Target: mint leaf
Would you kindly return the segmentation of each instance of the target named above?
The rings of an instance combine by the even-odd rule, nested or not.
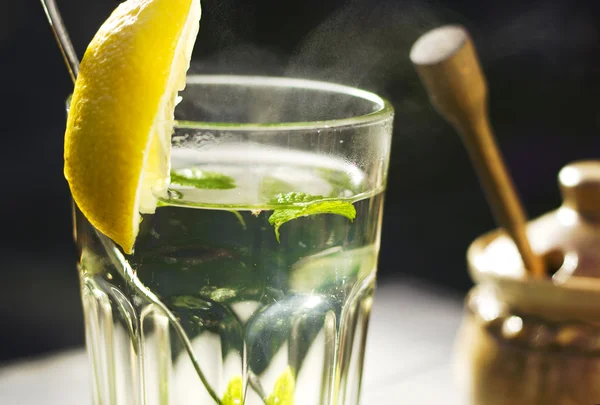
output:
[[[291,192],[286,194],[280,194],[276,196],[269,201],[269,204],[274,205],[292,205],[296,204],[307,203],[319,200],[323,200],[325,198],[322,196],[316,196],[301,192]]]
[[[332,188],[330,196],[333,197],[338,197],[343,196],[349,193],[352,194],[357,194],[361,192],[362,186],[355,184],[356,182],[349,172],[323,168],[318,170],[320,177],[329,183]]]
[[[177,296],[172,299],[172,305],[178,308],[191,309],[191,310],[206,309],[208,304],[206,300],[199,298],[191,296]]]
[[[271,204],[279,204],[286,205],[300,203],[309,203],[303,206],[280,209],[276,209],[269,218],[269,222],[275,229],[277,241],[280,242],[280,227],[285,223],[298,218],[312,215],[325,214],[332,214],[344,216],[352,221],[356,216],[356,210],[351,202],[339,200],[325,200],[320,196],[312,196],[305,193],[290,193],[285,195],[281,195],[275,199],[271,201]]]
[[[236,376],[229,382],[227,390],[222,399],[222,405],[243,405],[243,384],[241,376]]]
[[[197,168],[193,168],[189,169],[184,169],[171,172],[171,183],[175,184],[203,189],[216,189],[223,190],[236,188],[235,179],[229,176],[217,172],[203,171]]]
[[[273,391],[266,400],[265,403],[267,405],[294,405],[295,380],[292,371],[289,365],[284,372],[280,376],[275,383]]]
[[[248,229],[245,221],[243,217],[239,211],[232,210],[228,211],[235,215],[244,230]]]
[[[268,200],[277,195],[289,193],[294,191],[294,186],[291,184],[278,178],[270,176],[265,176],[262,180],[260,186],[259,194],[263,200]]]

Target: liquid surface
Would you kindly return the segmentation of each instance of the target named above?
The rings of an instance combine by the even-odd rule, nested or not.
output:
[[[365,185],[365,177],[363,172],[355,166],[341,160],[319,156],[307,152],[282,150],[284,149],[233,144],[229,146],[204,150],[196,150],[189,148],[175,148],[172,153],[172,171],[189,174],[191,167],[205,172],[221,174],[232,178],[236,187],[218,190],[171,185],[172,194],[170,199],[161,199],[168,205],[188,205],[206,208],[211,206],[217,208],[231,207],[243,210],[269,207],[269,201],[281,193],[297,192],[337,199],[347,199],[353,201],[364,198],[366,194],[376,194],[379,190],[369,190]]]
[[[189,174],[191,170],[222,175],[232,179],[235,186],[224,189],[208,189],[172,184],[169,198],[163,198],[155,214],[144,216],[134,254],[120,263],[82,216],[78,218],[78,236],[82,250],[82,279],[88,343],[94,366],[96,404],[240,404],[242,392],[245,404],[314,405],[318,404],[355,405],[358,400],[367,323],[371,305],[378,250],[383,197],[380,190],[369,190],[362,172],[346,162],[303,153],[233,148],[219,151],[217,159],[193,150],[174,149],[172,160],[175,172]],[[282,225],[279,242],[268,219],[278,210],[288,208],[273,204],[274,196],[293,192],[346,201],[356,208],[356,218],[352,221],[342,215],[324,214],[296,218]]]

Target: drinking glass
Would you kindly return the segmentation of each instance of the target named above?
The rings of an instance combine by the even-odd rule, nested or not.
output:
[[[143,215],[133,254],[128,255],[91,225],[75,207],[75,227],[87,343],[95,405],[200,405],[204,404],[289,405],[357,405],[359,398],[368,321],[373,299],[383,205],[391,142],[393,110],[388,102],[375,94],[336,84],[288,78],[190,75],[178,107],[171,147],[171,185],[167,194],[157,194],[158,207],[154,213]]]

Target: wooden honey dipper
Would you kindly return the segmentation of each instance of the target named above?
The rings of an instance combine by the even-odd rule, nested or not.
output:
[[[497,146],[488,117],[487,94],[487,86],[471,37],[462,26],[450,25],[438,28],[428,32],[419,38],[412,47],[410,57],[429,95],[430,101],[438,112],[456,129],[464,143],[477,173],[496,221],[513,239],[522,258],[525,268],[532,275],[543,278],[546,274],[545,264],[542,258],[534,254],[526,234],[526,216],[502,157]]]

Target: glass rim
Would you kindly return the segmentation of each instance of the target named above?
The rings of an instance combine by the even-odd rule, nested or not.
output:
[[[233,132],[238,131],[264,131],[329,130],[337,128],[379,124],[393,117],[394,111],[392,104],[386,99],[374,93],[354,87],[330,82],[290,77],[270,76],[234,75],[222,74],[216,75],[200,74],[191,74],[186,77],[186,86],[198,84],[212,84],[235,85],[290,88],[313,90],[335,93],[366,100],[380,107],[371,113],[344,118],[325,120],[290,122],[245,123],[192,121],[186,120],[175,120],[174,129],[193,129],[227,131]]]

